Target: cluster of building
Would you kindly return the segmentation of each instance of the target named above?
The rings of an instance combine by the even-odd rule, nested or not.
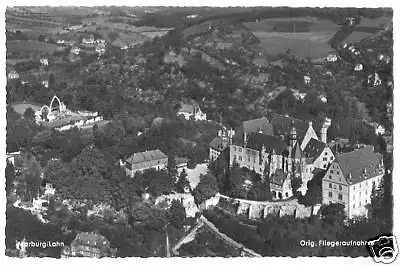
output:
[[[99,116],[97,112],[93,112],[81,111],[73,112],[67,109],[65,104],[55,95],[50,102],[49,106],[45,105],[35,112],[35,119],[37,124],[43,124],[47,126],[55,129],[59,131],[63,131],[68,130],[75,127],[80,128],[92,128],[96,124],[106,123],[109,121],[104,121],[102,116]]]
[[[273,113],[265,117],[243,122],[239,129],[235,131],[223,128],[211,142],[209,148],[209,160],[213,161],[223,154],[229,159],[229,165],[237,164],[241,167],[251,170],[260,175],[263,180],[269,179],[271,192],[275,200],[287,199],[293,196],[291,182],[293,178],[301,178],[303,184],[298,190],[304,195],[307,190],[307,183],[317,175],[323,174],[322,196],[324,204],[339,202],[343,204],[348,216],[365,215],[371,194],[373,185],[377,186],[384,173],[383,163],[381,154],[375,153],[372,147],[366,146],[351,152],[339,154],[333,152],[331,143],[328,144],[328,129],[331,125],[331,121],[328,117],[320,123],[315,124],[279,114]]]

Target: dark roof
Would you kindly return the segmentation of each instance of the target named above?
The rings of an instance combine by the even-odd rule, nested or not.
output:
[[[296,131],[298,138],[298,139],[302,139],[304,136],[308,128],[308,123],[302,120],[287,116],[275,113],[271,113],[271,122],[273,126],[274,135],[278,136],[282,135],[286,135],[289,134],[293,125],[296,129]]]
[[[310,139],[310,140],[304,149],[303,154],[306,158],[310,158],[315,159],[321,154],[326,146],[326,144],[318,140],[314,139]]]
[[[144,162],[149,161],[158,160],[168,158],[168,156],[166,155],[158,149],[154,150],[136,153],[127,159],[127,162],[131,164],[135,164]]]
[[[379,172],[379,164],[383,169],[382,159],[382,155],[373,151],[373,147],[368,147],[362,148],[351,152],[338,155],[335,161],[339,163],[344,176],[347,178],[351,172],[351,179],[347,179],[352,183],[356,183],[369,178],[376,176],[384,172]]]
[[[273,149],[277,154],[281,154],[288,149],[286,144],[281,138],[260,133],[252,132],[254,133],[250,133],[247,145],[247,147],[255,150],[259,150],[262,148],[263,144],[265,148],[267,153],[272,153]]]
[[[223,140],[221,137],[217,136],[210,142],[209,146],[214,149],[220,151],[224,150],[228,145],[228,141],[227,140]]]
[[[243,131],[247,133],[255,132],[259,132],[261,129],[262,133],[263,133],[267,135],[275,135],[272,133],[274,133],[272,125],[268,119],[269,118],[263,117],[262,118],[245,121],[243,123]]]

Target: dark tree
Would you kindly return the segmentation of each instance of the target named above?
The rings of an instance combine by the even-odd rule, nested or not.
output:
[[[183,226],[185,221],[186,216],[186,212],[185,209],[180,201],[176,200],[173,200],[169,209],[167,213],[167,217],[168,223],[172,225],[176,228],[178,229],[182,229]]]
[[[199,204],[212,197],[218,192],[218,183],[215,177],[208,173],[200,176],[200,181],[199,183],[194,190],[193,193],[195,200],[196,203]]]
[[[25,110],[24,114],[24,118],[29,119],[27,120],[31,120],[35,119],[35,114],[34,110],[30,107],[29,107]]]

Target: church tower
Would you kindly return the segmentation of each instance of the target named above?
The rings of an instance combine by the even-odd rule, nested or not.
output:
[[[291,148],[294,148],[297,138],[297,133],[296,129],[294,125],[294,121],[292,121],[291,124],[291,129],[289,137],[289,144]]]

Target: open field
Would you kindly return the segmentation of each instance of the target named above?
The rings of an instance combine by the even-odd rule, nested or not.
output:
[[[360,24],[357,26],[364,27],[379,27],[382,25],[388,26],[388,25],[392,23],[392,18],[388,16],[382,16],[382,17],[374,19],[364,18],[364,17],[362,18]]]
[[[286,18],[264,19],[257,22],[253,22],[243,23],[261,42],[260,46],[263,58],[259,58],[256,60],[261,61],[273,58],[280,54],[284,53],[289,49],[294,56],[302,58],[310,57],[313,58],[317,58],[329,54],[332,49],[328,42],[332,37],[339,30],[340,26],[335,24],[328,20],[323,20],[313,17],[300,17],[298,18]]]
[[[295,33],[291,33],[255,32],[254,35],[260,40],[262,53],[268,57],[269,56],[273,57],[286,52],[289,48],[293,55],[299,57],[304,58],[309,57],[313,58],[328,55],[332,50],[332,49],[328,42],[334,33],[330,32],[321,32]]]
[[[36,112],[36,111],[40,110],[41,106],[29,103],[20,103],[16,104],[13,104],[12,107],[17,114],[23,115],[26,109],[31,108]]]
[[[374,33],[365,32],[361,32],[355,31],[353,32],[344,40],[348,43],[353,43],[358,42],[363,39],[371,37],[375,35]]]
[[[340,25],[337,25],[328,20],[322,20],[317,18],[311,17],[301,17],[297,18],[283,18],[263,19],[258,22],[247,22],[242,24],[252,32],[303,32],[326,31],[337,31]]]
[[[8,41],[6,42],[7,52],[22,51],[29,51],[46,52],[50,53],[54,52],[57,48],[57,45],[49,43],[41,42],[37,41],[13,40],[12,41]]]

